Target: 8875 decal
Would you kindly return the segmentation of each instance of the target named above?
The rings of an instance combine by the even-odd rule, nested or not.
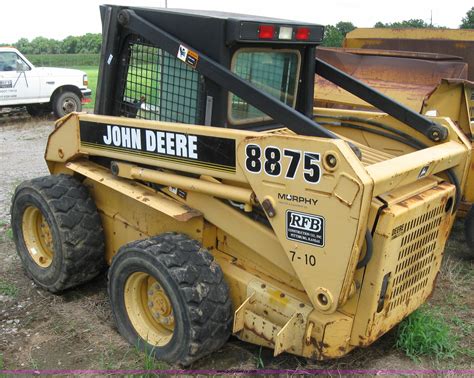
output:
[[[313,184],[319,183],[321,176],[320,157],[320,153],[300,151],[286,148],[281,151],[278,147],[270,146],[264,148],[263,153],[261,146],[254,144],[247,144],[245,151],[246,155],[245,164],[246,170],[251,173],[257,174],[262,171],[266,174],[273,177],[279,177],[282,173],[288,179],[295,179],[299,166],[303,165],[303,177],[306,182]],[[283,172],[283,160],[288,162],[286,172]]]

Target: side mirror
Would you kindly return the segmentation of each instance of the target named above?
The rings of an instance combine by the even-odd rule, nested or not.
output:
[[[18,59],[16,62],[16,70],[17,72],[21,72],[28,71],[29,69],[29,68],[23,61]]]

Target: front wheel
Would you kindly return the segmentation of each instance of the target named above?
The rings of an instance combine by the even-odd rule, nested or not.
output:
[[[54,114],[58,117],[62,117],[72,112],[80,112],[82,109],[82,105],[79,96],[73,92],[67,91],[59,94],[55,97],[53,105]]]
[[[23,182],[16,188],[12,203],[11,214],[11,221],[14,239],[18,253],[27,274],[41,287],[51,292],[56,293],[89,281],[98,275],[105,268],[104,238],[100,217],[96,207],[86,187],[72,176],[64,175],[46,176]]]
[[[471,205],[470,211],[468,213],[465,219],[465,234],[467,243],[471,251],[472,256],[474,257],[474,205]]]
[[[119,331],[125,339],[133,345],[154,355],[157,359],[186,366],[221,347],[231,334],[232,310],[227,286],[221,269],[208,251],[200,247],[199,243],[182,234],[168,233],[155,237],[130,243],[122,247],[114,258],[109,271],[109,282],[108,287],[112,311]]]

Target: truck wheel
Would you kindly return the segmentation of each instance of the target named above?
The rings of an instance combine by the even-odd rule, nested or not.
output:
[[[72,112],[80,112],[82,109],[82,105],[80,99],[76,94],[72,92],[67,91],[59,94],[55,97],[53,105],[54,114],[58,117],[62,117]]]
[[[114,258],[110,267],[108,289],[113,313],[119,331],[128,342],[154,355],[157,359],[186,366],[205,355],[211,353],[223,345],[231,334],[232,309],[227,286],[221,269],[208,251],[200,247],[199,243],[181,234],[167,233],[155,237],[130,243],[122,247]]]
[[[471,207],[465,219],[465,234],[467,243],[471,250],[473,257],[474,255],[474,205],[471,205]]]
[[[26,109],[30,116],[34,117],[46,115],[50,113],[51,113],[51,109],[50,104],[32,104],[30,105],[26,105]]]
[[[23,182],[16,188],[13,198],[11,212],[11,221],[14,239],[19,256],[28,276],[41,287],[51,292],[56,293],[86,282],[97,276],[105,266],[104,239],[101,221],[96,207],[86,187],[70,175],[59,175],[57,176],[46,176]]]

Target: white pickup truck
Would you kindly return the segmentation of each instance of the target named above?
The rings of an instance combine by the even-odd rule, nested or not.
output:
[[[16,49],[11,47],[0,47],[0,108],[26,106],[27,111],[33,116],[54,112],[57,117],[61,117],[73,111],[81,111],[83,103],[90,102],[91,91],[88,87],[88,78],[85,72],[73,69],[41,67],[36,67],[23,55]]]

